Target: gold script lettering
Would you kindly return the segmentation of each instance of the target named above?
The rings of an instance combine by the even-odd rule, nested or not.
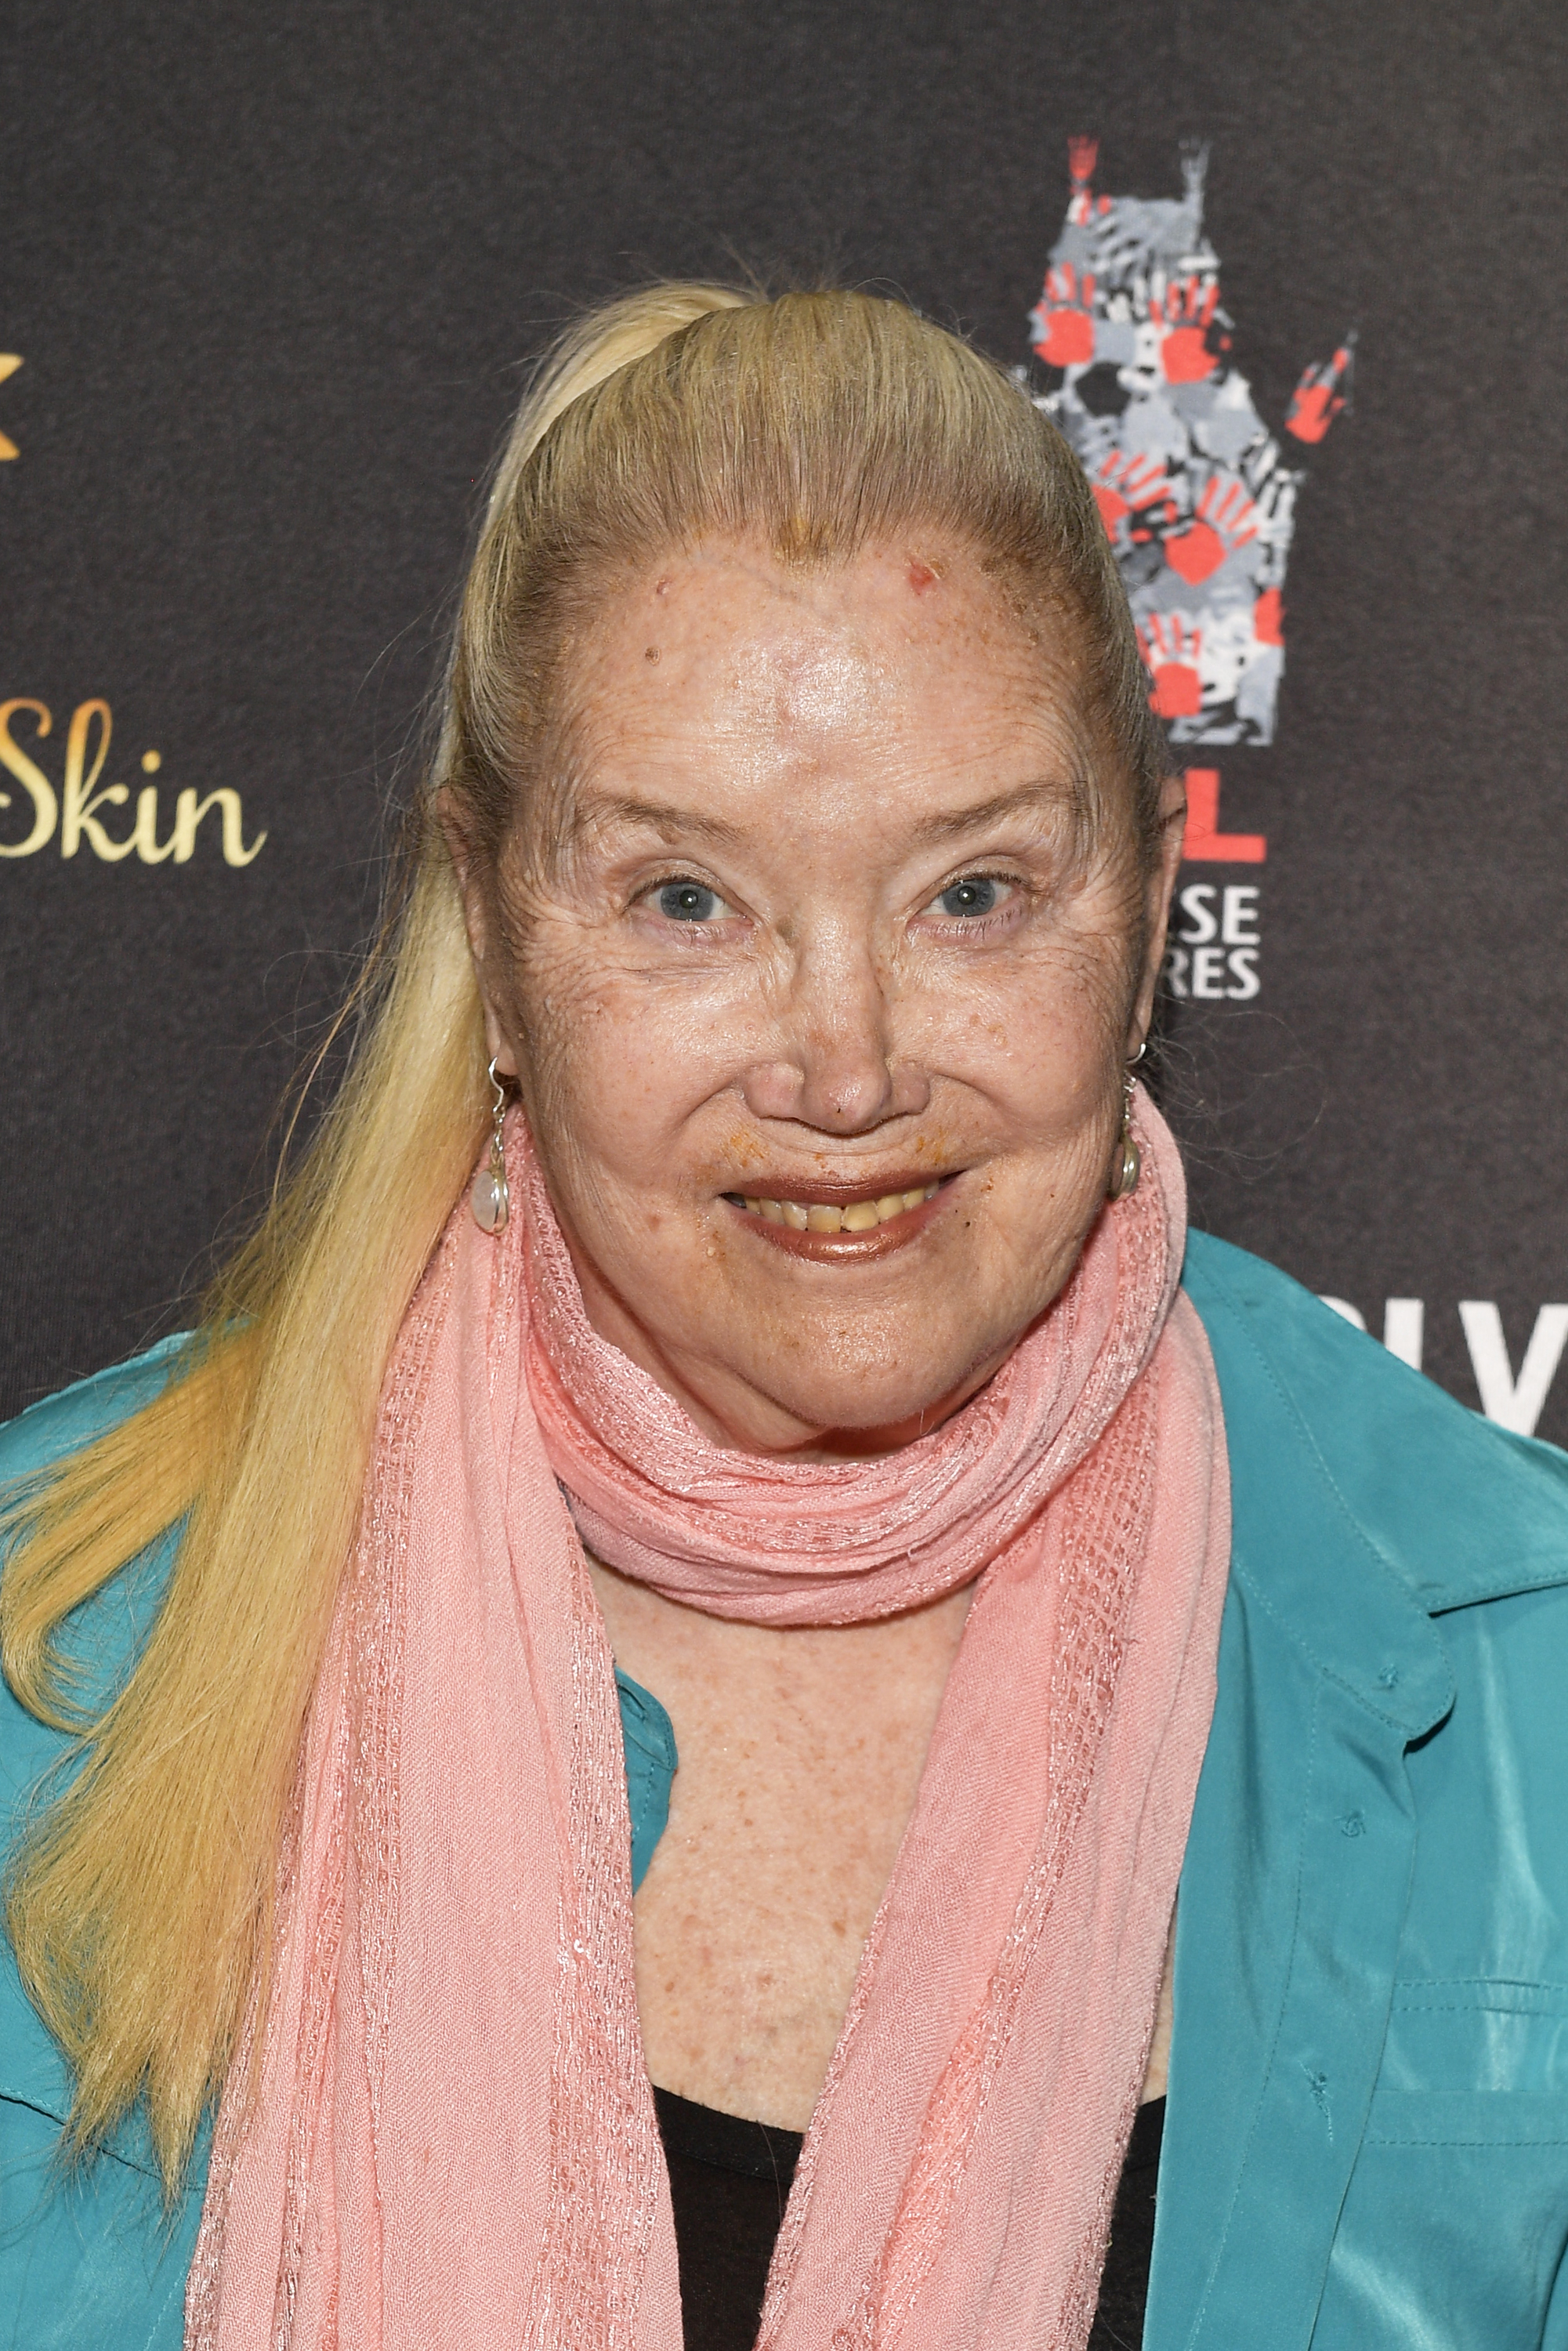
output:
[[[241,798],[235,790],[225,787],[217,789],[200,800],[193,787],[182,790],[178,796],[174,820],[173,858],[176,863],[187,862],[194,852],[197,827],[208,811],[215,806],[220,810],[222,829],[222,854],[229,866],[246,866],[256,855],[267,838],[266,831],[260,832],[247,849],[243,844]]]
[[[158,794],[155,787],[145,787],[139,792],[137,802],[137,814],[131,842],[141,862],[148,863],[161,862],[177,850],[180,838],[178,824],[166,841],[160,844],[156,838],[158,813]]]
[[[17,696],[0,705],[0,764],[26,789],[33,803],[34,820],[31,831],[20,842],[0,845],[0,857],[15,858],[31,855],[45,847],[53,835],[58,813],[57,796],[49,779],[15,741],[10,731],[13,715],[24,711],[36,715],[39,737],[48,736],[52,722],[48,708],[39,701]],[[0,808],[12,805],[12,795],[0,792]]]
[[[192,787],[178,792],[169,838],[159,841],[159,788],[148,785],[137,793],[134,825],[128,838],[117,840],[105,831],[97,812],[106,805],[122,807],[131,796],[122,782],[97,789],[110,749],[113,717],[109,701],[96,696],[84,701],[74,710],[68,732],[62,794],[16,739],[11,726],[21,713],[32,716],[38,738],[49,736],[53,722],[48,707],[38,699],[22,696],[0,702],[0,767],[23,786],[32,802],[33,822],[24,840],[0,843],[0,858],[28,857],[46,847],[58,831],[61,857],[74,857],[84,840],[99,859],[113,862],[133,855],[143,864],[190,862],[195,852],[199,826],[212,810],[219,812],[223,859],[231,867],[246,867],[269,838],[265,830],[246,844],[241,794],[223,786],[203,797]],[[147,771],[161,764],[159,754],[150,752],[141,762]],[[13,794],[0,790],[0,811],[13,806]]]
[[[107,757],[111,731],[111,715],[109,702],[95,698],[83,703],[74,711],[68,737],[60,848],[62,859],[74,855],[84,834],[99,859],[114,862],[129,854],[136,843],[134,835],[118,842],[105,832],[94,812],[104,804],[122,805],[130,798],[127,786],[113,783],[93,797],[93,789]],[[95,718],[100,729],[91,768],[84,777],[89,738]]]

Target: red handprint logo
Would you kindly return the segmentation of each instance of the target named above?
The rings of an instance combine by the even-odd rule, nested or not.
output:
[[[1160,360],[1166,380],[1174,384],[1198,382],[1209,376],[1216,363],[1216,354],[1208,349],[1208,331],[1219,300],[1218,278],[1203,279],[1195,275],[1155,291],[1150,301],[1150,315],[1160,339]]]
[[[1198,665],[1202,632],[1178,612],[1151,614],[1139,623],[1137,633],[1144,657],[1153,679],[1154,689],[1149,697],[1152,708],[1161,718],[1173,719],[1197,716],[1201,706],[1201,681]]]
[[[1091,486],[1108,534],[1113,537],[1118,525],[1130,513],[1145,516],[1163,500],[1165,520],[1174,519],[1176,509],[1171,483],[1159,460],[1145,455],[1113,452],[1104,458]],[[1147,538],[1153,534],[1134,532],[1134,537]]]
[[[1040,306],[1030,315],[1034,332],[1033,350],[1046,364],[1061,368],[1087,364],[1093,359],[1094,328],[1092,310],[1095,280],[1092,273],[1079,273],[1071,263],[1062,263],[1048,271]]]
[[[1197,516],[1186,530],[1165,540],[1165,553],[1169,563],[1183,580],[1195,587],[1209,578],[1235,549],[1257,537],[1258,507],[1239,482],[1211,475],[1200,495]]]
[[[1180,196],[1097,195],[1093,183],[1101,157],[1087,136],[1070,142],[1071,196],[1028,332],[1035,353],[1049,365],[1014,371],[1038,405],[1055,419],[1082,465],[1136,617],[1151,704],[1180,743],[1265,744],[1273,741],[1285,659],[1283,591],[1301,486],[1334,417],[1352,409],[1355,334],[1343,332],[1339,349],[1301,374],[1285,420],[1261,413],[1232,347],[1238,330],[1226,305],[1225,270],[1205,223],[1207,146],[1182,143]]]
[[[1295,389],[1286,421],[1286,430],[1299,440],[1311,445],[1322,441],[1334,419],[1349,403],[1355,336],[1352,332],[1328,363],[1308,365]]]

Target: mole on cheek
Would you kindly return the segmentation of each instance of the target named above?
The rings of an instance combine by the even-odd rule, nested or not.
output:
[[[644,658],[648,663],[656,664],[660,659],[660,649],[656,646],[651,645],[646,648]]]

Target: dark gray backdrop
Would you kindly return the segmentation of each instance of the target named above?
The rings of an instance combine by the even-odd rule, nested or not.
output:
[[[91,838],[0,861],[0,1174],[5,1220],[0,1413],[167,1329],[265,1169],[269,1110],[369,924],[402,758],[519,360],[580,300],[651,273],[725,273],[732,258],[894,286],[1009,363],[1029,359],[1027,320],[1066,205],[1068,136],[1099,137],[1098,185],[1145,196],[1177,194],[1182,139],[1211,142],[1206,218],[1257,406],[1277,429],[1301,367],[1359,330],[1354,410],[1311,455],[1287,584],[1287,667],[1272,747],[1190,755],[1223,769],[1223,826],[1267,835],[1265,865],[1195,867],[1187,880],[1259,884],[1261,991],[1251,1003],[1174,1006],[1166,1084],[1191,1156],[1198,1217],[1382,1322],[1388,1297],[1425,1301],[1427,1367],[1472,1404],[1479,1394],[1458,1302],[1494,1304],[1515,1375],[1542,1306],[1568,1297],[1563,1207],[1563,172],[1564,16],[1556,0],[1505,5],[1005,0],[701,0],[685,6],[351,5],[97,6],[22,0],[5,41],[1,349],[23,360],[0,385],[0,551],[5,601],[0,697],[44,704],[12,716],[12,738],[60,793],[72,711],[97,699],[113,714],[100,834],[122,840],[150,785],[162,845],[182,790],[237,792],[250,863],[225,863],[214,810],[185,860],[104,859]],[[36,808],[15,773],[0,847],[23,841]],[[1540,1432],[1568,1438],[1568,1368],[1548,1395]]]

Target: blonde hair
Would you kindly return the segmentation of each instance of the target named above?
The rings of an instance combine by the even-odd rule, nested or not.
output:
[[[1087,486],[1063,441],[998,369],[900,303],[838,291],[762,298],[716,287],[670,285],[634,295],[586,318],[559,346],[527,395],[502,455],[458,616],[437,749],[415,819],[404,884],[349,1012],[358,1026],[349,1073],[297,1169],[208,1299],[201,1325],[159,1398],[10,1499],[5,1522],[13,1545],[0,1592],[0,1655],[14,1691],[37,1717],[77,1732],[73,1779],[25,1840],[11,1877],[6,1919],[27,1991],[75,2070],[69,2146],[94,2145],[140,2095],[171,2192],[232,2058],[248,1992],[267,1980],[276,1860],[298,1745],[355,1521],[385,1365],[405,1309],[478,1154],[485,1125],[483,1020],[451,858],[434,810],[437,794],[472,853],[492,860],[524,792],[548,770],[560,674],[578,627],[615,574],[708,534],[763,534],[783,561],[828,564],[915,524],[971,548],[1020,610],[1050,611],[1073,628],[1082,712],[1130,798],[1134,838],[1150,851],[1164,756],[1117,571]],[[177,1527],[178,1542],[158,1618],[125,1685],[96,1716],[74,1707],[62,1621],[144,1548]]]

